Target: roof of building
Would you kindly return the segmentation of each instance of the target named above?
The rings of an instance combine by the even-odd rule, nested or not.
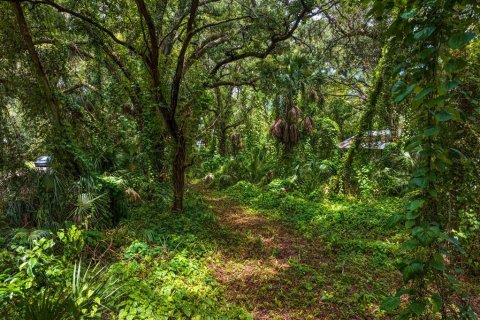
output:
[[[360,147],[364,149],[368,149],[383,150],[386,146],[392,142],[392,133],[390,129],[384,129],[386,130],[371,131],[367,131],[363,136],[362,142]],[[354,142],[357,137],[353,136],[337,144],[337,147],[341,149],[349,149]],[[399,130],[397,135],[401,135],[401,130]]]

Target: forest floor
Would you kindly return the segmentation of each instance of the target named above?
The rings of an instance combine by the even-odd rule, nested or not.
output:
[[[316,315],[315,308],[322,304],[322,297],[320,292],[310,297],[306,305],[302,304],[307,297],[302,297],[304,291],[313,288],[308,275],[311,269],[328,269],[329,262],[328,257],[322,250],[322,243],[305,239],[290,230],[280,222],[268,219],[260,214],[223,197],[208,195],[206,198],[211,208],[217,215],[219,224],[230,231],[231,239],[225,239],[226,246],[219,253],[219,258],[213,266],[217,280],[226,287],[227,298],[231,301],[244,306],[258,319],[271,319],[277,317],[283,319],[291,319]],[[330,314],[336,310],[323,310]]]
[[[398,233],[382,234],[373,227],[372,216],[383,215],[382,226],[390,212],[385,206],[377,210],[379,204],[353,204],[352,208],[343,209],[336,203],[315,209],[321,215],[340,215],[331,225],[325,221],[323,232],[330,230],[334,236],[310,235],[289,220],[298,218],[293,206],[291,212],[282,212],[292,217],[285,220],[266,210],[260,209],[253,203],[232,198],[223,192],[202,191],[203,199],[215,216],[217,223],[209,230],[217,246],[209,263],[211,272],[224,289],[224,295],[229,302],[243,307],[257,319],[391,319],[379,307],[383,296],[391,294],[402,285],[401,275],[394,265],[397,254]],[[351,215],[359,218],[366,226],[364,230],[351,224]],[[473,304],[477,305],[479,286],[469,287],[473,297]],[[339,229],[347,229],[346,233],[338,233]]]
[[[357,285],[363,286],[365,278],[361,269],[354,270],[347,266],[345,260],[339,262],[338,256],[319,239],[308,239],[303,236],[281,221],[276,220],[220,194],[204,193],[205,199],[210,209],[216,214],[221,231],[217,253],[211,267],[218,282],[224,286],[226,298],[231,302],[244,307],[257,319],[339,319],[361,319],[378,317],[386,318],[379,309],[375,298],[361,293]],[[382,279],[391,285],[398,280],[398,274],[393,272],[393,276],[386,274],[390,279]],[[355,305],[346,307],[350,302],[338,298],[338,294],[350,298]],[[352,282],[357,276],[357,284]],[[366,282],[372,282],[370,277]]]

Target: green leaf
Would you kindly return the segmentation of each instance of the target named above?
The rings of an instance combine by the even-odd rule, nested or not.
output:
[[[435,114],[435,119],[440,122],[444,122],[453,119],[454,116],[452,114],[445,111],[441,111]]]
[[[433,91],[434,87],[433,86],[429,86],[421,91],[417,94],[416,95],[414,99],[417,101],[421,100],[422,99],[426,96]]]
[[[395,97],[394,101],[397,103],[398,103],[405,99],[405,97],[409,95],[417,85],[418,84],[414,83],[407,87],[407,89],[401,94]]]
[[[457,80],[450,80],[441,84],[441,90],[447,92],[451,90],[456,88],[461,83]]]
[[[416,15],[417,11],[417,9],[416,8],[412,8],[412,9],[408,11],[401,14],[400,17],[407,20],[411,18]]]
[[[461,33],[455,34],[450,37],[448,41],[448,46],[453,49],[461,49],[467,45],[475,36],[476,35],[472,32],[468,32],[464,33]]]
[[[395,226],[404,219],[404,216],[399,214],[394,214],[396,215],[393,215],[388,219],[386,223],[387,227],[391,228]]]
[[[422,315],[424,312],[426,308],[426,303],[422,302],[414,302],[409,305],[409,309],[418,316]]]
[[[414,39],[417,40],[422,40],[428,38],[436,29],[436,27],[432,26],[427,26],[421,30],[414,33]]]
[[[422,50],[417,54],[418,58],[423,59],[430,57],[437,49],[436,47],[430,47]]]
[[[465,59],[461,58],[456,58],[458,59],[450,59],[445,66],[445,71],[448,73],[452,73],[460,70],[466,67],[467,63]]]
[[[403,269],[403,278],[405,282],[406,282],[414,278],[424,271],[424,266],[423,264],[418,262],[415,262],[407,266]]]
[[[440,130],[437,126],[433,127],[429,128],[424,131],[424,134],[427,138],[428,137],[434,136],[439,134]]]
[[[421,141],[417,140],[418,141],[414,141],[408,144],[405,148],[406,151],[412,151],[421,146]]]
[[[405,228],[409,229],[415,226],[416,225],[416,221],[414,220],[406,220],[405,224]]]
[[[388,312],[392,312],[396,310],[399,307],[400,303],[400,297],[394,296],[391,296],[384,298],[381,304],[381,309],[386,311]]]
[[[442,306],[442,301],[440,295],[438,293],[434,293],[431,297],[434,311],[437,312],[441,310]]]
[[[427,186],[427,182],[428,182],[426,178],[424,177],[416,177],[412,179],[411,178],[411,182],[419,187],[423,188]]]
[[[432,267],[433,268],[440,271],[445,271],[445,266],[443,256],[440,254],[436,253],[436,255],[435,253],[430,261],[430,264]]]
[[[414,220],[421,214],[417,211],[408,211],[406,215],[406,219],[409,220]]]
[[[411,239],[413,240],[409,240],[401,244],[404,249],[411,250],[415,249],[419,247],[419,242],[417,240]]]
[[[400,91],[405,85],[405,83],[403,81],[399,80],[397,81],[393,84],[393,85],[391,89],[392,94],[396,94],[396,93],[400,92]]]
[[[413,201],[407,206],[407,209],[411,211],[415,211],[422,207],[424,205],[425,201],[426,200],[421,199],[417,199]]]
[[[424,167],[422,167],[415,170],[414,175],[416,177],[424,176],[427,173],[428,169]]]

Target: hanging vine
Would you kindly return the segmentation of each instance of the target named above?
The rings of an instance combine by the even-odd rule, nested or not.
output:
[[[382,305],[383,309],[392,312],[401,306],[400,319],[416,318],[427,319],[439,314],[445,319],[476,319],[475,315],[464,298],[455,278],[454,261],[458,253],[462,252],[449,224],[451,214],[444,202],[450,191],[442,186],[457,168],[468,162],[459,160],[463,155],[461,151],[453,148],[447,137],[455,130],[455,123],[462,124],[468,121],[463,115],[463,110],[453,103],[454,92],[462,92],[461,70],[467,66],[467,61],[463,57],[467,45],[474,39],[476,35],[469,30],[475,22],[475,11],[478,15],[478,6],[465,1],[449,0],[399,2],[395,1],[374,1],[373,13],[384,18],[386,14],[399,10],[400,15],[391,25],[389,32],[397,45],[404,47],[409,54],[408,60],[397,66],[397,79],[392,88],[392,95],[395,103],[409,101],[416,114],[416,133],[407,147],[408,151],[417,154],[418,164],[409,183],[409,191],[413,198],[407,207],[406,214],[397,220],[405,223],[410,239],[403,244],[406,256],[400,263],[404,284],[394,295],[386,298]]]

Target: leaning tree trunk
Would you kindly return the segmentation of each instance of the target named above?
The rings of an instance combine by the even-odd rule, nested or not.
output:
[[[374,73],[374,83],[368,98],[366,110],[361,117],[353,145],[351,146],[346,154],[343,166],[342,184],[344,193],[352,193],[352,185],[351,176],[354,157],[362,142],[365,132],[371,127],[375,113],[378,100],[383,89],[386,80],[389,61],[392,54],[390,47],[390,42],[383,47],[382,55]]]
[[[15,15],[19,30],[20,35],[32,61],[32,67],[43,93],[46,104],[49,108],[49,114],[51,118],[51,123],[54,130],[52,143],[53,145],[52,151],[57,163],[67,172],[74,175],[79,175],[86,170],[86,165],[82,160],[80,155],[81,151],[78,146],[74,138],[69,125],[66,120],[62,118],[62,105],[56,95],[50,83],[38,54],[35,48],[30,29],[25,18],[24,12],[20,1],[12,1],[11,5]]]
[[[177,142],[174,160],[173,165],[173,204],[172,211],[177,212],[183,210],[183,199],[185,182],[186,162],[186,145],[185,140],[183,136],[179,136]]]

